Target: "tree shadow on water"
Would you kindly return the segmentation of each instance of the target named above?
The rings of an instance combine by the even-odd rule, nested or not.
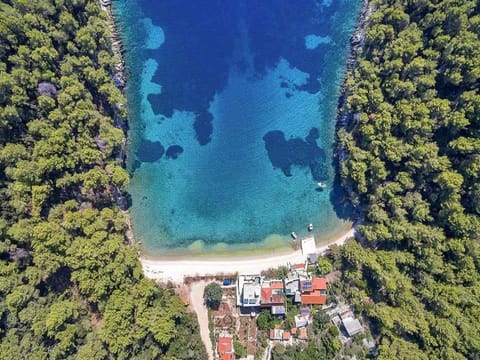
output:
[[[330,193],[330,201],[335,212],[338,218],[345,220],[353,220],[353,216],[354,210],[353,206],[348,198],[348,194],[342,185],[338,170],[338,164],[334,165],[335,173],[332,185],[332,189]]]
[[[330,194],[330,201],[335,212],[337,217],[343,220],[354,220],[354,208],[349,198],[348,193],[342,184],[340,174],[340,161],[338,155],[332,156],[332,167],[334,170],[334,178],[332,184],[332,188]],[[338,139],[333,145],[335,149],[338,147]]]

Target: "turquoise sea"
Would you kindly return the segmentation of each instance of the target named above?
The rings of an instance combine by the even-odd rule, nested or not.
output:
[[[289,235],[293,230],[300,236],[306,235],[309,222],[313,224],[317,242],[333,236],[344,228],[350,212],[343,205],[343,194],[334,178],[333,151],[337,103],[349,49],[349,41],[362,3],[357,0],[318,1],[310,0],[115,0],[112,5],[124,39],[128,77],[129,140],[127,166],[132,176],[128,191],[131,202],[130,210],[136,237],[142,241],[144,252],[153,255],[195,252],[208,253],[234,250],[277,249],[288,244]],[[318,189],[318,182],[327,184],[323,190]]]

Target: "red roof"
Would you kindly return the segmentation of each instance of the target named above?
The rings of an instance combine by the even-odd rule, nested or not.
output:
[[[298,337],[301,339],[308,339],[307,330],[307,328],[306,327],[302,327],[301,329],[300,327],[300,333]]]
[[[284,337],[283,336],[284,331],[278,328],[274,328],[276,329],[270,329],[270,339],[273,340],[280,340]]]
[[[276,290],[279,289],[283,290],[284,288],[283,282],[281,281],[272,281],[270,284],[271,288]]]
[[[272,288],[262,288],[261,291],[261,304],[265,306],[265,305],[274,304],[283,304],[284,300],[282,296],[277,294],[273,294]]]
[[[312,286],[313,290],[326,290],[327,288],[327,282],[326,278],[322,278],[314,278],[312,281]]]
[[[286,331],[284,331],[283,334],[282,339],[285,340],[289,340],[291,335],[290,336],[290,332]]]
[[[315,278],[311,280],[304,280],[300,281],[300,289],[302,293],[307,293],[312,294],[313,292],[320,291],[326,292],[327,288],[327,280],[324,278]]]
[[[297,330],[297,329],[298,328],[294,327],[292,328],[291,329],[291,334],[296,334]]]
[[[218,341],[218,352],[221,360],[235,360],[235,356],[233,346],[233,339],[230,337],[220,337]]]
[[[277,294],[273,294],[272,297],[271,303],[274,304],[284,304],[284,299],[281,295]]]
[[[316,291],[311,293],[307,295],[301,295],[301,303],[305,305],[325,305],[327,299],[326,295],[320,295],[320,291]]]
[[[264,303],[270,303],[270,299],[272,295],[272,289],[270,288],[261,288],[261,302]]]
[[[305,265],[304,263],[299,263],[301,264],[294,264],[294,268],[297,269],[304,269]]]

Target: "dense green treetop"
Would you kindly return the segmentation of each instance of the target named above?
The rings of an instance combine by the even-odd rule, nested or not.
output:
[[[347,79],[348,92],[345,109],[350,115],[347,128],[339,131],[340,152],[345,160],[340,165],[343,181],[364,221],[359,228],[363,245],[348,243],[342,251],[346,281],[352,285],[352,295],[359,309],[373,321],[374,328],[380,336],[380,359],[467,359],[480,354],[480,132],[480,8],[477,1],[462,0],[378,1],[365,35],[365,44],[356,69]]]
[[[0,315],[0,359],[197,359],[206,358],[194,315],[186,312],[178,297],[170,290],[162,289],[143,277],[136,248],[127,246],[124,215],[115,204],[117,195],[128,183],[129,176],[115,157],[122,147],[124,133],[112,125],[114,110],[125,117],[123,96],[111,79],[116,61],[109,47],[109,33],[105,15],[94,0],[9,0],[0,2]]]
[[[203,297],[206,305],[207,306],[212,309],[217,309],[222,299],[222,289],[220,285],[216,282],[213,282],[205,286]]]

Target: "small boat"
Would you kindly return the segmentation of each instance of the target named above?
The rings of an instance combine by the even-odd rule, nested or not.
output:
[[[309,224],[308,227],[308,231],[311,231],[309,232],[313,231],[313,224]]]
[[[317,184],[318,188],[322,189],[326,187],[327,186],[326,183],[322,182],[318,182]]]
[[[293,239],[297,239],[297,235],[294,231],[293,233],[292,231],[291,236]]]

